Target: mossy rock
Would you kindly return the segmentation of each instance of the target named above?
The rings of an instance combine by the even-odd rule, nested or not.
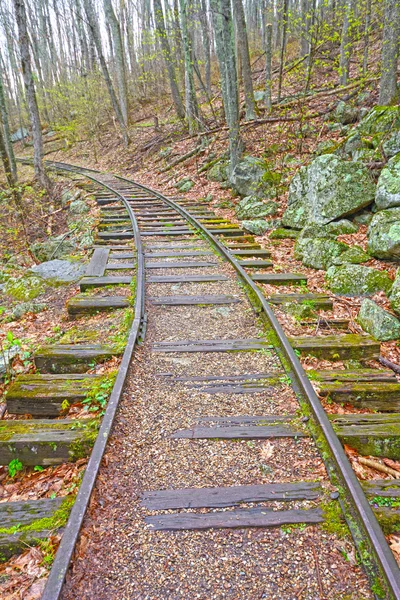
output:
[[[90,209],[89,208],[85,201],[77,199],[79,200],[76,200],[72,201],[69,207],[69,211],[71,215],[80,215],[88,213]]]
[[[262,235],[271,228],[266,220],[260,219],[256,219],[254,220],[246,220],[242,221],[242,227],[247,231],[255,235],[260,236]]]
[[[380,210],[400,206],[400,152],[399,154],[390,159],[385,168],[381,171],[376,190],[375,201],[377,209]]]
[[[373,217],[373,213],[371,211],[367,210],[363,210],[356,214],[353,218],[354,223],[359,224],[365,225],[369,225]]]
[[[337,106],[334,115],[335,120],[344,125],[353,123],[357,121],[358,115],[358,109],[342,101],[340,101]]]
[[[378,340],[382,341],[386,341],[400,338],[400,321],[375,303],[369,299],[364,299],[361,306],[357,319],[358,322],[364,330]]]
[[[382,144],[382,146],[385,156],[389,158],[393,157],[400,152],[400,130],[393,132],[388,139],[385,140]]]
[[[263,199],[271,199],[277,196],[277,191],[276,187],[280,182],[280,174],[273,170],[265,160],[250,156],[245,156],[236,166],[232,173],[230,182],[233,188],[240,196],[245,197],[251,196]]]
[[[326,269],[334,263],[334,260],[350,247],[345,244],[332,239],[326,238],[302,238],[301,240],[297,240],[295,247],[295,258],[301,260],[305,266],[311,267],[317,269]]]
[[[291,229],[280,228],[276,228],[278,229],[273,230],[270,235],[270,239],[297,239],[298,235],[299,235],[299,231]]]
[[[280,306],[284,311],[292,316],[297,320],[306,319],[316,317],[317,314],[315,310],[311,305],[293,302],[289,303],[285,303]]]
[[[372,219],[368,229],[368,252],[374,257],[383,259],[396,260],[400,260],[400,207],[396,207],[377,212]]]
[[[31,245],[31,250],[35,257],[41,262],[53,259],[61,259],[71,254],[76,251],[77,245],[70,239],[61,239],[66,235],[64,234],[51,238],[43,242],[37,242]]]
[[[215,164],[208,170],[207,175],[207,180],[215,182],[226,182],[228,179],[228,164],[224,161],[220,161]]]
[[[31,313],[36,314],[41,312],[47,309],[47,305],[43,303],[25,302],[21,302],[13,308],[10,318],[10,320],[18,320],[26,314]]]
[[[326,276],[327,283],[332,291],[340,295],[351,296],[369,296],[379,291],[389,292],[392,286],[392,282],[388,274],[384,271],[380,271],[369,267],[357,265],[346,264],[339,266],[331,266],[328,270]]]
[[[175,184],[176,190],[177,188],[180,192],[185,193],[189,191],[193,188],[195,184],[194,183],[191,179],[186,177],[181,180],[177,183]]]
[[[319,156],[325,154],[331,154],[335,152],[337,148],[337,142],[336,142],[332,140],[324,140],[318,144],[314,152],[316,156]]]
[[[260,201],[260,199],[251,196],[243,198],[237,205],[235,209],[236,215],[238,219],[250,219],[274,215],[277,211],[279,205],[275,201],[271,200],[264,202]]]
[[[391,304],[392,309],[398,314],[400,315],[400,269],[398,269],[394,280],[389,299]]]
[[[358,211],[373,202],[375,193],[375,186],[367,168],[360,163],[345,161],[332,154],[328,154],[318,157],[308,166],[300,168],[292,180],[289,187],[288,207],[283,216],[283,224],[288,227],[299,229],[313,223],[323,225]]]
[[[337,265],[348,264],[359,264],[369,261],[370,257],[361,247],[357,246],[353,246],[346,250],[336,258],[334,259],[333,264]]]
[[[400,129],[400,106],[376,106],[362,119],[357,128],[362,135],[374,135],[394,130]]]
[[[9,279],[5,285],[4,290],[5,293],[20,301],[26,302],[35,298],[44,292],[47,284],[41,277],[31,274],[26,274],[18,279]]]

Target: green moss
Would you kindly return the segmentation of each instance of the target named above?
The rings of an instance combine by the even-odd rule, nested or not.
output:
[[[67,496],[52,516],[32,521],[31,524],[8,528],[0,528],[0,533],[2,534],[11,535],[17,532],[30,532],[53,531],[65,525],[69,517],[70,512],[75,501],[75,497]]]
[[[338,501],[330,501],[321,505],[323,511],[324,521],[322,526],[327,532],[332,533],[336,535],[340,538],[350,537],[350,532],[345,520],[342,510]]]

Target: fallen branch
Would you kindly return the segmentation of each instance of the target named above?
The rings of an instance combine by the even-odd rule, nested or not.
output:
[[[392,476],[396,479],[400,479],[400,473],[393,469],[382,464],[377,461],[359,456],[358,460],[360,464],[364,465],[376,470]]]
[[[395,373],[400,375],[400,366],[388,360],[382,356],[379,357],[379,362],[384,366],[394,371]]]
[[[170,170],[177,165],[200,153],[205,151],[206,147],[196,146],[194,149],[187,153],[182,156],[179,157],[173,161],[168,165],[162,169],[161,168],[160,173],[162,173],[166,172]]]

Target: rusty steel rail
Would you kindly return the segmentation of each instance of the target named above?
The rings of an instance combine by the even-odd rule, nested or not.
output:
[[[321,448],[321,435],[324,445],[329,451],[329,457],[323,456],[331,481],[338,487],[339,501],[361,559],[369,577],[375,597],[393,600],[400,600],[400,570],[366,497],[313,387],[266,298],[229,250],[202,223],[183,207],[153,189],[123,177],[112,176],[132,186],[145,191],[164,202],[179,213],[183,218],[208,239],[223,257],[231,263],[245,287],[252,303],[257,305],[259,313],[263,316],[276,334],[279,344],[278,350],[290,373],[294,390],[311,412],[313,425],[311,432],[319,448]],[[79,492],[49,576],[42,600],[58,600],[69,565],[107,440],[103,441],[99,433]],[[107,412],[103,419],[101,430],[108,437],[118,403],[116,395],[121,394],[134,344],[137,338],[141,319],[137,321],[135,312],[135,320],[114,389],[118,387],[114,395],[114,390],[109,403],[113,416],[106,421]],[[46,161],[49,167],[81,174],[104,186],[93,174],[102,175],[100,171],[57,162]],[[131,207],[126,206],[133,218],[135,239],[141,249],[140,235]],[[117,189],[104,185],[111,191],[129,204]],[[143,288],[144,299],[144,281],[137,280]]]

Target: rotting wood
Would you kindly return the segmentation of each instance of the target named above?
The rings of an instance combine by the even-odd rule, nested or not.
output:
[[[319,482],[297,482],[295,483],[273,483],[269,484],[206,488],[186,488],[167,490],[150,491],[144,492],[141,504],[150,510],[162,510],[192,508],[220,508],[239,505],[243,503],[274,501],[315,500],[321,495],[322,489]]]
[[[283,511],[285,510],[274,511],[262,508],[256,508],[247,510],[241,509],[232,511],[218,512],[203,514],[182,513],[156,516],[152,517],[146,517],[145,521],[152,530],[173,530],[223,528],[264,527],[279,527],[283,525],[306,523],[313,524],[323,522],[323,515],[321,509],[295,510]]]

